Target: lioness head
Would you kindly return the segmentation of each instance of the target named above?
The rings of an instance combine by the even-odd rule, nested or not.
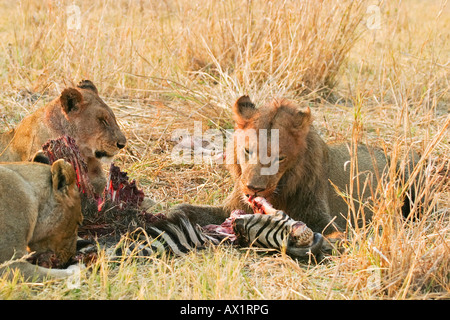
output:
[[[114,114],[110,107],[99,97],[97,88],[90,80],[84,80],[79,83],[77,87],[73,87],[63,90],[59,99],[63,115],[68,120],[70,127],[68,134],[76,140],[82,154],[85,158],[109,159],[118,153],[120,149],[124,148],[126,144],[126,139],[118,125]]]
[[[234,148],[237,162],[233,166],[232,172],[239,176],[238,180],[244,197],[253,196],[261,196],[271,201],[274,195],[278,194],[283,186],[283,177],[288,171],[297,166],[307,146],[306,140],[312,120],[311,113],[309,107],[300,108],[285,100],[276,100],[257,109],[248,96],[242,96],[235,103],[233,107],[233,117],[235,121]]]
[[[72,166],[67,162],[61,159],[54,162],[51,168],[51,193],[47,200],[47,204],[43,205],[36,224],[32,238],[28,245],[31,251],[40,253],[41,252],[52,251],[61,263],[65,263],[75,254],[76,249],[78,226],[82,223],[83,219],[81,208],[81,202],[79,192],[76,183],[76,175]]]

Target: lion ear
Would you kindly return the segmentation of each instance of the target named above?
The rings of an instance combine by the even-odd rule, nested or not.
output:
[[[64,89],[60,96],[61,106],[63,110],[66,114],[69,114],[70,112],[74,112],[79,110],[83,99],[81,94],[77,89],[73,88],[66,88],[68,89]]]
[[[310,106],[305,107],[305,108],[297,110],[295,116],[294,115],[294,120],[297,125],[298,128],[305,128],[306,126],[308,127],[311,125],[312,121],[311,111],[309,107]]]
[[[81,80],[77,86],[77,87],[83,89],[88,89],[92,91],[98,95],[98,90],[95,85],[94,85],[92,81],[88,80]]]
[[[236,122],[238,126],[243,126],[247,122],[254,116],[257,111],[257,110],[254,104],[247,95],[245,95],[238,98],[233,107],[233,118]]]
[[[54,192],[60,194],[62,193],[67,194],[67,187],[75,183],[76,177],[75,172],[72,166],[67,162],[62,159],[59,159],[52,164],[51,168],[52,180],[52,184]]]

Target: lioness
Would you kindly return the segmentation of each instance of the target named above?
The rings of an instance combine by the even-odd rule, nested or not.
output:
[[[50,139],[55,139],[64,135],[68,135],[75,139],[80,151],[88,166],[88,175],[96,193],[102,193],[106,183],[106,179],[102,169],[100,160],[113,158],[126,144],[126,140],[117,123],[113,112],[98,95],[98,90],[90,80],[83,80],[77,86],[64,89],[60,96],[22,120],[18,127],[0,135],[0,161],[27,161]]]
[[[202,225],[222,223],[229,215],[232,210],[239,209],[251,212],[248,202],[249,196],[260,196],[266,198],[276,209],[285,211],[294,220],[302,221],[315,232],[321,232],[327,236],[339,234],[345,230],[348,219],[349,205],[336,191],[336,187],[345,194],[350,191],[350,157],[348,144],[327,145],[318,134],[312,125],[312,117],[309,107],[301,108],[286,100],[276,100],[257,109],[248,96],[241,96],[233,106],[233,117],[235,121],[234,146],[234,163],[227,166],[235,182],[233,191],[227,198],[222,206],[196,206],[188,204],[181,204],[169,212],[169,216],[174,215],[181,211],[188,215],[191,220]],[[371,194],[369,186],[365,184],[367,178],[375,190],[377,181],[388,162],[383,152],[363,146],[357,146],[357,172],[359,182],[355,179],[353,190],[354,205],[357,213],[361,204],[365,204]],[[276,133],[270,129],[276,129],[279,135],[278,151],[271,152],[272,145],[269,138]],[[267,138],[266,151],[257,142],[261,137],[261,129],[267,129]],[[271,165],[276,165],[277,171],[266,173]],[[370,218],[371,212],[362,208],[365,218]],[[249,139],[254,131],[256,139]],[[268,155],[263,163],[262,155]],[[362,221],[361,216],[357,222]]]
[[[55,269],[49,269],[33,265],[23,260],[15,261],[10,259],[20,259],[30,251],[40,253],[52,251],[61,263],[65,263],[75,254],[76,248],[78,226],[83,220],[81,210],[80,197],[77,185],[75,172],[71,165],[63,160],[57,160],[52,166],[38,163],[25,162],[17,163],[0,163],[0,274],[16,269],[20,270],[25,278],[41,280],[47,277],[63,278],[72,274],[71,270]]]

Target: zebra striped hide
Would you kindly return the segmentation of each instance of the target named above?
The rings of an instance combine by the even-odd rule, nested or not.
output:
[[[295,221],[282,211],[278,211],[273,215],[257,214],[240,214],[235,210],[229,218],[233,229],[232,233],[225,233],[223,227],[221,232],[214,232],[212,228],[205,227],[203,228],[190,222],[188,218],[182,213],[173,216],[169,219],[163,220],[144,228],[139,228],[131,234],[134,241],[125,246],[119,246],[116,250],[115,254],[120,256],[125,255],[149,256],[156,253],[169,253],[180,256],[195,250],[200,250],[211,245],[217,245],[222,242],[230,242],[243,247],[254,246],[262,248],[284,251],[289,255],[295,258],[306,258],[319,253],[322,246],[323,238],[321,234],[312,232],[301,222]],[[221,226],[214,226],[220,229]]]
[[[311,254],[315,255],[319,254],[323,243],[323,236],[319,233],[315,233],[302,222],[293,220],[284,211],[277,211],[272,215],[260,214],[245,214],[236,216],[232,223],[233,229],[236,235],[237,243],[241,246],[256,246],[262,248],[274,249],[285,252],[295,258],[308,258]]]

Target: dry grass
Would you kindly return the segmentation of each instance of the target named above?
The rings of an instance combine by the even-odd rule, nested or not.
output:
[[[366,27],[368,1],[287,1],[283,3],[258,1],[78,1],[82,18],[80,30],[68,30],[66,7],[73,1],[22,1],[15,3],[0,0],[0,41],[4,55],[0,55],[2,93],[0,93],[1,129],[13,127],[26,115],[59,93],[65,85],[87,77],[97,84],[102,96],[114,110],[129,140],[128,148],[116,160],[157,202],[156,211],[164,211],[176,203],[220,204],[230,190],[233,182],[222,166],[207,163],[174,165],[170,155],[174,143],[171,139],[172,132],[179,128],[193,129],[193,120],[202,121],[204,128],[232,128],[229,107],[240,94],[249,93],[258,103],[272,96],[283,96],[310,103],[316,120],[315,124],[326,141],[357,141],[380,147],[401,163],[411,148],[422,154],[422,167],[415,172],[422,182],[420,190],[426,198],[424,218],[419,221],[400,220],[400,199],[405,190],[395,170],[384,172],[391,182],[373,187],[374,220],[364,228],[349,229],[345,251],[321,265],[300,264],[285,256],[265,256],[251,251],[220,247],[182,258],[153,257],[145,263],[126,260],[117,265],[101,257],[91,273],[83,272],[79,289],[69,289],[65,281],[52,281],[36,284],[0,279],[0,297],[7,299],[364,299],[450,299],[449,196],[449,94],[450,8],[446,1],[422,1],[380,2],[381,24],[379,29],[371,30]]]

